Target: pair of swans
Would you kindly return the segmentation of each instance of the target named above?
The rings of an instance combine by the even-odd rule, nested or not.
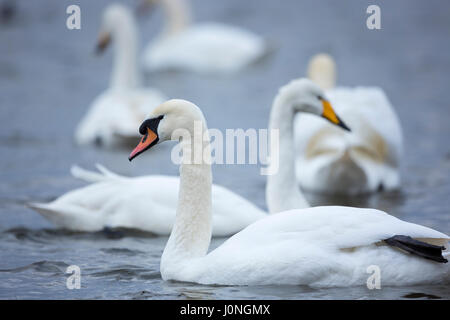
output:
[[[155,89],[142,87],[138,56],[139,45],[136,21],[129,9],[121,4],[111,4],[104,10],[99,34],[97,50],[102,51],[114,40],[115,52],[110,87],[94,100],[89,110],[76,128],[75,141],[79,145],[96,144],[112,146],[129,142],[129,139],[137,136],[136,129],[150,111],[167,99],[162,93]],[[228,73],[239,70],[262,55],[265,49],[264,41],[257,36],[241,29],[214,23],[200,24],[189,26],[187,3],[182,0],[160,0],[152,2],[161,3],[167,15],[168,25],[162,34],[148,46],[143,55],[143,65],[150,70],[172,68],[206,73],[221,72]]]
[[[204,150],[208,156],[210,139],[193,139],[188,143],[183,143],[183,160],[180,167],[180,185],[176,216],[173,228],[161,258],[160,270],[163,279],[207,284],[228,285],[261,285],[278,284],[323,287],[365,285],[368,277],[367,270],[373,266],[380,268],[383,286],[446,282],[450,280],[450,269],[446,259],[449,255],[448,242],[450,238],[444,234],[426,227],[402,221],[379,210],[331,206],[289,210],[270,215],[253,223],[227,240],[219,247],[208,253],[211,236],[212,202],[212,175],[210,161],[206,158],[200,163],[191,163],[192,150]],[[194,103],[183,100],[169,100],[156,108],[141,126],[139,131],[145,136],[129,156],[130,160],[154,146],[165,141],[180,138],[173,133],[179,129],[185,129],[194,137],[194,122],[201,122],[205,133],[208,127],[201,111]],[[307,112],[316,116],[323,115],[335,124],[345,127],[326,100],[321,89],[308,80],[302,79],[293,82],[281,90],[274,103],[270,125],[272,129],[288,130],[292,124],[286,124],[284,115],[292,116],[297,112]],[[295,184],[285,186],[285,202],[291,197],[297,197]],[[290,156],[288,143],[280,142],[280,155]],[[274,179],[285,177],[283,172],[279,172]],[[277,190],[272,188],[267,195]],[[297,203],[293,198],[290,203]],[[294,157],[291,162],[294,167]]]
[[[72,174],[76,177],[92,183],[88,186],[68,192],[51,203],[31,203],[31,207],[57,226],[76,231],[96,231],[101,230],[105,227],[123,227],[139,229],[159,235],[169,235],[175,220],[176,208],[179,186],[179,179],[175,177],[156,175],[132,178],[117,175],[100,166],[100,173],[89,172],[76,167],[72,168]],[[297,94],[297,90],[304,91],[295,81],[282,88],[274,101],[270,118],[269,127],[279,127],[275,123],[279,121],[286,124],[280,128],[280,168],[277,174],[268,177],[266,191],[267,205],[270,213],[296,208],[305,208],[310,206],[299,191],[295,177],[292,111],[285,107],[288,100]],[[229,236],[241,230],[250,224],[268,215],[246,199],[221,186],[213,184],[213,214],[212,223],[214,236]]]
[[[308,70],[308,77],[322,87],[336,111],[352,129],[352,134],[348,134],[309,114],[298,116],[295,122],[296,130],[295,136],[297,160],[297,180],[303,189],[315,192],[337,194],[356,194],[372,192],[379,190],[394,190],[400,186],[399,165],[402,154],[402,136],[401,127],[397,116],[383,90],[377,87],[335,87],[336,75],[336,67],[332,57],[325,54],[318,54],[311,59]]]
[[[295,155],[293,149],[293,115],[300,112],[326,116],[333,123],[346,127],[333,111],[322,90],[306,78],[292,82],[281,89],[273,104],[269,127],[280,130],[280,136],[287,134],[280,141],[280,161],[286,161],[275,175],[269,176],[266,191],[266,198],[270,212],[280,213],[261,217],[241,231],[230,238],[221,246],[207,254],[214,222],[214,189],[212,182],[211,166],[207,163],[195,164],[181,163],[177,208],[172,230],[161,260],[161,272],[163,279],[195,282],[203,284],[241,285],[282,284],[306,285],[322,287],[364,285],[368,277],[367,268],[372,265],[378,266],[382,273],[382,285],[411,285],[425,283],[439,283],[449,280],[450,272],[445,257],[449,256],[447,235],[419,225],[404,222],[381,211],[346,207],[322,207],[289,210],[307,205],[297,186],[295,176],[292,171],[295,167]],[[145,136],[130,156],[130,160],[158,143],[171,139],[173,131],[181,128],[187,130],[193,135],[193,121],[201,121],[203,129],[207,130],[206,122],[200,109],[193,104],[183,100],[170,100],[157,107],[139,129]],[[142,197],[142,205],[152,215],[151,193]],[[227,203],[228,210],[240,216],[246,212]],[[111,185],[117,179],[125,179],[106,172]],[[184,144],[183,154],[189,154],[193,146]],[[202,141],[201,150],[208,150],[210,141]],[[96,180],[98,176],[84,172],[84,176],[93,175],[87,179]],[[64,214],[48,209],[48,215]],[[159,188],[146,184],[144,188]],[[103,198],[96,202],[101,206]]]

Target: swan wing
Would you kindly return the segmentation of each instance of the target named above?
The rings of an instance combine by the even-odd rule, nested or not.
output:
[[[333,206],[323,206],[297,210],[292,210],[269,216],[254,223],[225,242],[223,247],[239,245],[239,246],[260,247],[261,242],[269,245],[277,242],[286,240],[301,243],[313,243],[318,247],[324,247],[338,249],[353,248],[373,244],[397,235],[405,235],[415,238],[441,239],[445,241],[449,240],[448,236],[435,230],[419,225],[403,221],[380,210]]]
[[[118,179],[105,176],[102,181],[91,184],[85,187],[70,191],[48,204],[33,203],[29,205],[57,226],[78,231],[96,231],[108,227],[123,227],[134,228],[159,234],[166,234],[170,233],[175,215],[175,208],[179,179],[175,177],[159,176],[150,176],[134,178],[126,178]],[[87,176],[88,180],[95,180],[99,178]]]
[[[299,284],[324,287],[337,286],[365,285],[368,276],[367,271],[368,266],[375,265],[381,267],[384,285],[397,285],[438,282],[450,278],[449,266],[406,253],[387,245],[382,241],[397,235],[404,235],[438,245],[444,245],[448,248],[449,236],[424,226],[404,222],[379,210],[329,206],[288,211],[268,216],[254,223],[235,235],[204,257],[193,261],[188,265],[183,265],[183,273],[174,271],[178,280],[191,281],[207,284]]]
[[[213,184],[212,189],[212,208],[213,236],[228,236],[236,233],[259,219],[264,218],[267,214],[252,203],[236,193],[226,188],[219,185]]]
[[[76,166],[72,167],[71,172],[76,177],[93,184],[68,192],[49,204],[33,203],[28,206],[40,213],[57,226],[73,230],[84,231],[96,231],[108,227],[125,227],[138,229],[162,235],[169,235],[175,218],[179,184],[179,177],[156,175],[132,178],[121,176],[109,170],[101,165],[97,164],[100,173],[86,170]],[[237,232],[266,215],[263,211],[247,200],[228,189],[218,185],[213,185],[212,191],[213,203],[213,236],[228,236]]]

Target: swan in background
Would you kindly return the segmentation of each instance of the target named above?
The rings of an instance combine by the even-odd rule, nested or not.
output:
[[[239,28],[217,23],[190,24],[190,9],[186,0],[145,0],[150,4],[160,4],[164,11],[167,21],[163,32],[144,49],[143,64],[149,71],[173,69],[178,69],[200,73],[230,73],[238,71],[261,57],[266,52],[266,45],[262,38],[248,31]]]
[[[225,241],[222,245],[208,253],[211,236],[211,193],[212,179],[209,138],[206,133],[207,125],[201,110],[195,105],[185,100],[170,100],[155,108],[140,128],[143,138],[129,156],[129,161],[159,143],[179,137],[173,134],[181,129],[194,137],[194,124],[202,123],[204,139],[194,139],[182,144],[183,158],[180,167],[180,186],[176,216],[173,228],[161,258],[160,269],[163,279],[207,284],[228,285],[305,285],[325,287],[366,285],[369,275],[367,269],[374,265],[380,267],[382,285],[411,285],[425,283],[442,283],[450,279],[450,269],[443,255],[448,256],[448,235],[422,226],[405,222],[378,210],[346,207],[319,207],[286,211],[260,219]],[[298,111],[309,112],[315,115],[324,115],[335,124],[341,124],[330,105],[324,98],[321,89],[305,78],[296,82],[296,92],[286,92],[284,104],[290,106],[291,112]],[[200,162],[192,163],[193,150],[205,150]]]
[[[157,90],[142,87],[137,62],[138,41],[137,29],[134,18],[128,8],[117,4],[113,4],[104,9],[97,48],[98,52],[103,51],[112,39],[115,45],[114,60],[110,87],[94,100],[87,113],[76,128],[75,141],[81,145],[96,143],[107,146],[111,146],[125,142],[130,138],[136,138],[136,128],[153,108],[167,99]]]
[[[75,166],[71,170],[73,176],[91,183],[90,185],[69,192],[47,204],[41,203],[30,203],[30,207],[38,212],[58,227],[76,231],[99,231],[106,227],[115,228],[120,227],[137,229],[163,236],[169,235],[174,222],[179,186],[179,178],[174,176],[152,175],[132,178],[118,175],[100,165],[96,165],[101,173],[91,172]],[[266,214],[244,198],[224,187],[214,184],[212,192],[213,200],[213,236],[229,236],[241,230],[251,223],[265,216]]]
[[[348,134],[341,130],[309,115],[298,115],[295,124],[296,132],[295,136],[297,157],[297,179],[303,189],[316,192],[332,194],[356,194],[372,192],[379,190],[393,190],[400,187],[399,166],[402,155],[402,132],[398,117],[382,89],[375,87],[335,87],[335,64],[331,56],[324,54],[320,54],[313,57],[309,64],[308,77],[322,87],[336,111],[352,129],[352,134]]]

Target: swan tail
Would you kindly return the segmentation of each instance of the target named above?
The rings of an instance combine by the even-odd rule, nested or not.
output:
[[[27,203],[27,206],[32,209],[38,212],[48,212],[52,211],[49,204],[33,202],[29,203]]]
[[[447,263],[448,261],[443,255],[443,251],[445,250],[445,246],[439,246],[426,243],[412,238],[408,236],[400,235],[396,235],[392,237],[384,240],[384,242],[391,246],[396,247],[412,254],[431,260],[441,263]],[[448,257],[448,252],[444,254]]]
[[[98,169],[99,173],[92,171],[87,170],[80,167],[74,164],[71,169],[71,174],[75,177],[81,180],[88,182],[100,182],[113,179],[113,180],[122,179],[126,179],[126,177],[121,176],[109,170],[105,167],[97,163],[96,168]]]
[[[307,74],[308,78],[325,90],[331,89],[335,87],[336,79],[336,71],[335,62],[331,55],[326,54],[322,53],[313,56],[310,60],[308,65]]]
[[[101,229],[95,211],[88,210],[79,205],[71,204],[58,204],[54,202],[48,203],[38,203],[28,203],[27,206],[42,215],[43,217],[56,226],[62,228],[75,231],[97,231]]]
[[[35,202],[31,203],[28,203],[27,206],[40,214],[45,218],[58,226],[62,226],[59,222],[59,221],[65,214],[60,210],[51,205],[53,204],[51,203],[40,203]]]

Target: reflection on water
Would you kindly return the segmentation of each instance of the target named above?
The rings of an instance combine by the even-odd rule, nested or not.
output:
[[[109,229],[93,233],[82,233],[56,229],[25,205],[31,201],[47,202],[68,191],[86,184],[70,176],[69,168],[74,163],[91,170],[97,162],[121,174],[135,176],[146,174],[178,174],[178,168],[169,161],[171,144],[159,145],[130,164],[127,157],[137,140],[128,147],[111,150],[92,147],[78,148],[72,142],[74,128],[92,101],[107,86],[111,63],[111,51],[101,58],[91,56],[101,10],[108,1],[78,0],[83,13],[82,30],[69,32],[65,27],[65,2],[42,0],[38,2],[19,3],[12,19],[0,29],[0,52],[0,250],[0,298],[162,299],[450,299],[448,286],[384,287],[380,290],[370,290],[365,287],[320,289],[298,286],[210,286],[162,281],[159,272],[160,257],[167,239],[135,230]],[[404,220],[422,224],[449,233],[450,151],[447,139],[450,135],[448,93],[450,19],[443,7],[450,5],[441,1],[415,2],[404,0],[383,3],[383,29],[378,32],[365,29],[365,10],[369,3],[358,1],[337,2],[333,0],[284,1],[282,6],[272,1],[258,1],[257,11],[253,2],[233,0],[218,2],[193,0],[197,20],[218,20],[246,27],[268,38],[276,49],[268,58],[235,76],[212,77],[170,72],[147,75],[146,82],[173,98],[185,98],[198,104],[204,112],[210,128],[266,128],[272,99],[280,86],[303,74],[307,61],[312,54],[325,50],[336,56],[339,73],[338,82],[344,85],[382,85],[397,110],[404,128],[406,154],[402,168],[402,191],[347,198],[306,194],[312,205],[347,205],[382,209]],[[259,166],[214,165],[214,182],[228,187],[265,209],[264,189],[265,177],[259,175]],[[77,264],[81,269],[81,290],[66,289],[66,267]],[[157,32],[160,15],[153,19],[141,19],[140,24],[144,44]],[[226,239],[213,239],[213,249]]]

